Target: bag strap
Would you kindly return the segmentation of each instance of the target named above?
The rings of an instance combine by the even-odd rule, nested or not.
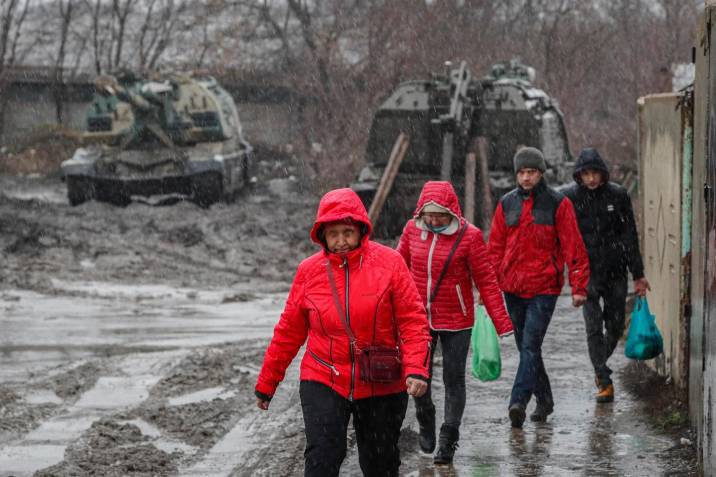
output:
[[[444,265],[442,270],[437,280],[429,299],[429,304],[432,303],[437,293],[439,287],[443,279],[446,274],[451,260],[468,226],[467,221],[459,232],[451,250]]]
[[[326,264],[328,279],[332,294],[335,307],[343,324],[350,341],[352,349],[354,348],[357,340],[351,330],[339,298],[335,282],[335,279],[332,270],[330,260],[326,260]]]

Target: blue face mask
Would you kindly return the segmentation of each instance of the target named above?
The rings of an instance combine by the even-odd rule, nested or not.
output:
[[[438,234],[436,233],[440,233],[444,231],[448,228],[450,224],[449,223],[443,226],[434,227],[429,224],[426,223],[427,228],[432,232]]]

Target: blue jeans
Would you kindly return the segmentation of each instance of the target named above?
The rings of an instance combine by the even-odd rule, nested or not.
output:
[[[526,407],[533,393],[539,405],[547,407],[553,407],[553,399],[549,380],[543,363],[541,347],[554,311],[558,296],[554,295],[538,295],[532,298],[522,298],[505,292],[506,306],[514,327],[514,334],[520,355],[519,364],[512,390],[510,405],[519,404]]]

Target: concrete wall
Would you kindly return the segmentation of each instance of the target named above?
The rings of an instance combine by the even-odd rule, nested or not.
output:
[[[233,94],[236,90],[236,102],[245,137],[250,143],[276,147],[298,140],[300,119],[299,110],[295,103],[296,97],[289,95],[285,95],[279,98],[267,97],[265,101],[257,101],[257,97],[249,97],[240,90],[228,88]],[[4,130],[0,139],[3,145],[9,145],[27,135],[29,131],[39,126],[51,124],[56,124],[55,104],[48,84],[35,82],[13,85],[8,93],[8,106],[5,111],[4,122]],[[92,85],[79,85],[75,91],[68,95],[64,107],[64,118],[63,125],[76,129],[84,129],[85,112],[92,99]]]
[[[664,340],[664,353],[651,363],[660,374],[671,377],[676,385],[685,391],[688,386],[688,345],[687,322],[682,304],[683,298],[686,294],[688,263],[688,251],[682,250],[682,244],[689,239],[690,229],[686,232],[688,237],[682,237],[683,197],[689,191],[684,191],[683,171],[685,164],[690,166],[690,156],[684,161],[684,135],[691,135],[690,125],[686,125],[681,110],[682,94],[671,93],[647,96],[639,99],[639,111],[638,116],[639,138],[640,193],[642,212],[642,250],[644,258],[645,274],[653,288],[648,297],[650,307]]]

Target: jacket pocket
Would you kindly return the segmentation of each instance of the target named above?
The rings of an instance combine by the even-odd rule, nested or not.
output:
[[[464,316],[467,316],[467,311],[461,290],[460,284],[456,284],[456,290],[458,298],[458,299],[462,312]]]
[[[309,350],[308,350],[313,359],[320,364],[328,368],[337,376],[339,375],[339,372],[335,366],[328,362],[318,357],[313,351]]]

